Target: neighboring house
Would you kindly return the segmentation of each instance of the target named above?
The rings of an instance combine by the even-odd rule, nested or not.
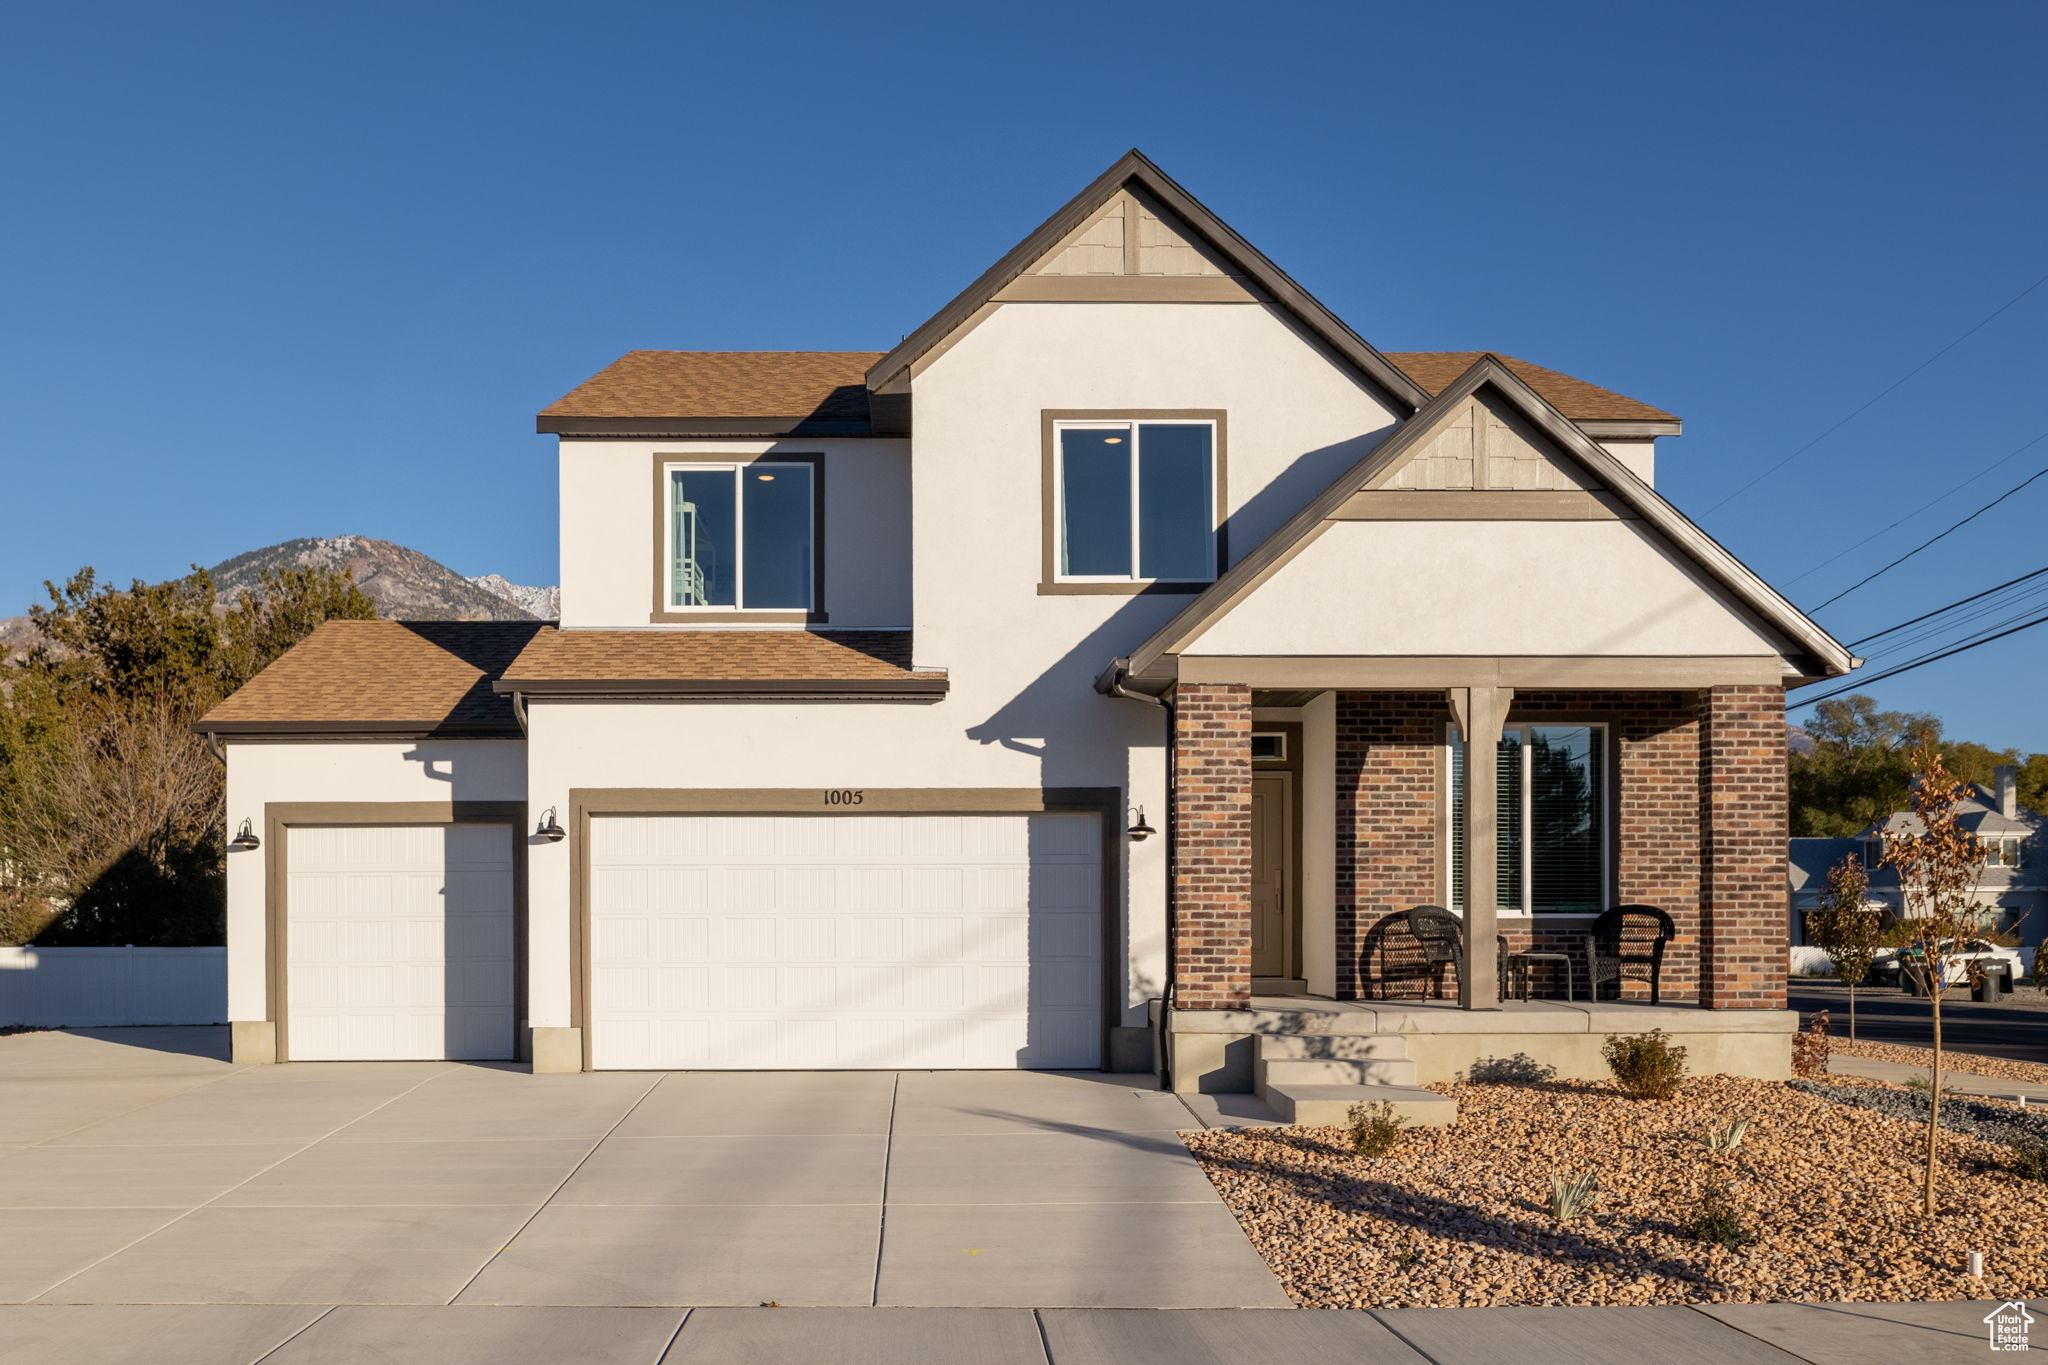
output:
[[[2018,805],[2016,766],[1997,767],[1992,785],[1971,784],[1957,808],[1959,826],[1975,834],[1985,848],[1986,858],[1975,900],[1983,908],[1985,927],[2017,935],[2022,946],[2038,946],[2048,934],[2048,859],[2043,858],[2039,838],[2043,816]],[[1790,934],[1794,943],[1804,944],[1804,914],[1826,897],[1828,871],[1853,854],[1870,872],[1870,899],[1899,914],[1902,899],[1897,872],[1881,864],[1883,847],[1880,829],[1903,831],[1918,828],[1918,819],[1908,811],[1899,811],[1858,836],[1842,838],[1794,838],[1789,841]]]
[[[227,817],[261,846],[228,859],[233,1040],[239,1058],[532,1057],[535,1068],[1150,1067],[1162,1022],[1180,1086],[1243,1084],[1252,993],[1357,998],[1373,989],[1378,926],[1418,902],[1473,903],[1476,941],[1573,941],[1602,906],[1649,901],[1676,916],[1665,994],[1738,1011],[1782,1008],[1786,683],[1842,675],[1852,657],[1654,491],[1655,442],[1680,430],[1670,414],[1560,373],[1494,354],[1377,351],[1143,156],[1132,152],[889,352],[631,352],[539,415],[560,442],[560,624],[331,622],[199,723],[227,753]],[[1491,1005],[1494,974],[1480,969],[1464,1004]],[[1468,766],[1461,734],[1496,750]]]

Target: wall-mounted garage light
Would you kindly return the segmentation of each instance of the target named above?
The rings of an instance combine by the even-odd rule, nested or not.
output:
[[[566,836],[566,831],[557,821],[555,807],[550,807],[543,815],[536,831],[539,836],[552,843],[561,842]]]
[[[1135,819],[1126,832],[1133,843],[1144,841],[1157,832],[1146,820],[1143,806],[1136,806],[1135,811]]]
[[[260,846],[260,840],[253,830],[251,821],[245,818],[239,831],[229,843],[230,850],[247,852],[257,850]]]

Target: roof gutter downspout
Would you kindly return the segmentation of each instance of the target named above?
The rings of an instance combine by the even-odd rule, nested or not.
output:
[[[208,730],[200,732],[213,756],[225,767],[227,763],[222,745],[216,732]]]
[[[1176,994],[1177,895],[1174,871],[1177,840],[1174,793],[1176,777],[1176,747],[1174,741],[1175,710],[1173,703],[1159,696],[1130,690],[1125,684],[1128,658],[1116,659],[1098,681],[1098,688],[1106,695],[1156,706],[1165,713],[1164,761],[1167,798],[1164,816],[1167,871],[1165,891],[1165,955],[1157,1052],[1162,1089],[1171,1092],[1173,1084],[1170,1037],[1171,1015]]]
[[[511,708],[523,737],[528,737],[528,719],[524,694],[515,690],[510,693]]]

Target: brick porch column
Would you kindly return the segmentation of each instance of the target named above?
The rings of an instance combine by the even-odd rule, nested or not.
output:
[[[1184,1009],[1242,1009],[1249,1004],[1251,948],[1251,689],[1230,684],[1183,684],[1176,688],[1174,706],[1174,846],[1176,1007]]]
[[[1785,1008],[1787,971],[1787,789],[1788,759],[1782,688],[1768,685],[1730,685],[1706,689],[1701,710],[1702,851],[1699,996],[1702,1006],[1719,1009]]]

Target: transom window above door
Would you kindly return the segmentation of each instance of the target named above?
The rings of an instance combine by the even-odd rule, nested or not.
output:
[[[756,461],[732,464],[692,463],[665,466],[667,608],[677,611],[762,610],[812,611],[816,606],[817,474],[811,463]]]
[[[1217,575],[1217,423],[1213,420],[1090,420],[1061,420],[1053,423],[1053,581],[1072,584],[1208,583]]]

